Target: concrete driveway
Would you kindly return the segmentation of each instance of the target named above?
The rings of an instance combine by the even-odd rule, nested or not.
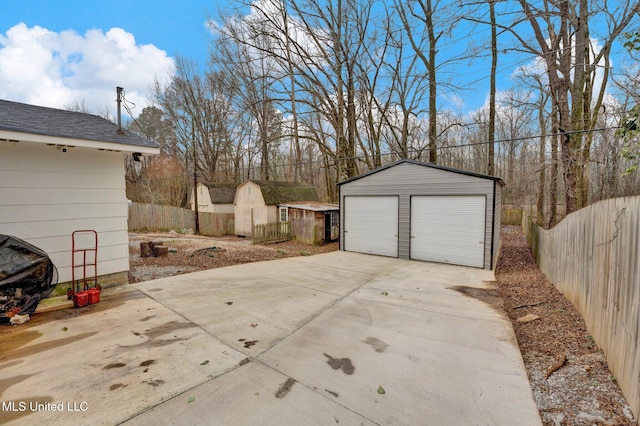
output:
[[[281,424],[534,425],[541,424],[511,325],[505,315],[487,303],[496,299],[488,289],[495,276],[490,271],[341,252],[240,265],[145,282],[117,290],[119,305],[73,318],[55,320],[26,329],[28,340],[15,345],[7,341],[0,355],[0,423],[21,424],[146,424],[207,425]]]

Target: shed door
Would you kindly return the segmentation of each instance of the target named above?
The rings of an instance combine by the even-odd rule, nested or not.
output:
[[[398,196],[346,196],[344,200],[344,251],[350,251],[396,257],[398,256]]]
[[[484,268],[486,196],[480,196],[412,196],[411,201],[411,222],[410,257],[413,259]]]

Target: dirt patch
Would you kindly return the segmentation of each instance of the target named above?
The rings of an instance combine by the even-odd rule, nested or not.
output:
[[[338,250],[338,242],[332,243],[321,246],[312,246],[294,241],[265,245],[254,245],[252,240],[233,236],[217,237],[209,237],[193,235],[172,233],[129,233],[130,265],[129,282],[133,283],[198,271],[246,263],[330,252]],[[165,247],[169,248],[168,256],[141,258],[140,253],[140,242],[161,241]]]
[[[491,288],[476,288],[464,286],[457,286],[449,288],[470,297],[478,299],[487,304],[491,305],[493,308],[503,310],[503,301],[498,292],[497,289]]]
[[[630,408],[607,364],[605,355],[597,346],[586,328],[583,318],[572,305],[546,278],[539,270],[520,228],[515,226],[504,226],[502,230],[501,239],[502,243],[501,254],[496,270],[497,290],[504,302],[503,308],[511,320],[525,364],[535,400],[542,418],[544,425],[636,425]],[[517,321],[528,315],[540,317],[533,321]]]

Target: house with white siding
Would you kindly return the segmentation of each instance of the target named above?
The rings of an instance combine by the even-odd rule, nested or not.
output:
[[[58,270],[60,284],[72,280],[72,232],[79,230],[96,230],[98,237],[98,252],[96,270],[99,283],[104,286],[127,283],[129,266],[128,231],[127,222],[128,208],[125,190],[125,156],[142,156],[159,154],[158,144],[134,134],[99,116],[0,100],[0,234],[12,235],[45,250]]]

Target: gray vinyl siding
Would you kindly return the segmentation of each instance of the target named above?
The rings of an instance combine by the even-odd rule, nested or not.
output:
[[[492,269],[496,267],[500,249],[501,218],[502,202],[502,186],[495,181],[495,200],[494,217],[493,242],[492,265]]]
[[[398,227],[398,258],[410,259],[410,239],[411,231],[410,226],[411,196],[440,195],[486,195],[486,202],[484,264],[484,269],[492,269],[492,256],[496,249],[494,232],[495,220],[500,220],[499,216],[494,218],[494,186],[498,189],[501,185],[493,179],[426,166],[410,162],[400,162],[400,163],[340,184],[339,190],[340,202],[344,206],[344,197],[348,196],[395,195],[399,196]],[[340,249],[344,251],[344,208],[340,208],[341,228]],[[498,197],[496,197],[496,208],[499,207]]]

